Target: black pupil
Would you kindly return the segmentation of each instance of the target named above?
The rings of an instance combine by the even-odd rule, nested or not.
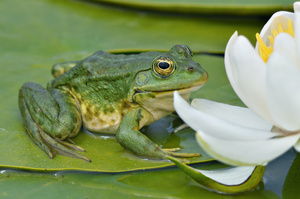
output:
[[[169,63],[165,62],[161,62],[160,61],[159,66],[161,69],[165,69],[169,68],[170,64],[169,66]]]

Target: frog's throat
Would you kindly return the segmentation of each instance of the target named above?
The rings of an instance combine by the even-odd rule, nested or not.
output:
[[[175,90],[179,92],[182,97],[186,100],[188,100],[190,96],[191,92],[195,91],[202,87],[202,85],[197,85],[199,86],[196,86],[174,90],[158,91],[139,91],[135,93],[132,98],[132,102],[133,102],[144,108],[146,110],[152,115],[152,121],[155,121],[175,111],[173,103],[173,94]]]

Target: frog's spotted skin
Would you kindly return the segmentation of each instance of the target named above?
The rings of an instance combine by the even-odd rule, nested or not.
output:
[[[35,83],[25,83],[19,93],[19,104],[27,134],[52,158],[57,154],[78,158],[90,161],[89,159],[76,151],[85,151],[80,147],[75,145],[69,138],[76,136],[79,132],[82,125],[87,129],[93,132],[116,134],[117,141],[125,148],[137,155],[160,159],[166,159],[166,155],[185,157],[192,157],[198,154],[189,154],[175,153],[171,150],[165,150],[160,148],[138,130],[144,126],[148,125],[174,111],[173,102],[173,90],[178,90],[184,98],[188,99],[191,92],[200,88],[207,80],[207,74],[198,63],[192,62],[192,54],[189,48],[183,45],[176,45],[167,53],[152,52],[130,55],[115,55],[100,51],[81,61],[63,63],[54,65],[52,72],[55,78],[48,85],[46,89]]]
[[[88,131],[103,133],[115,134],[118,128],[120,123],[122,120],[122,115],[124,115],[124,110],[118,108],[122,106],[121,102],[120,105],[118,105],[116,109],[111,109],[111,111],[103,111],[101,108],[99,109],[95,106],[87,104],[81,104],[81,109],[83,121],[83,124]]]

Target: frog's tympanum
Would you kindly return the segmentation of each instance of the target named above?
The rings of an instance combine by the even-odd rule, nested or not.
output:
[[[48,84],[46,89],[35,83],[28,82],[24,84],[19,93],[19,105],[24,122],[24,126],[30,138],[52,158],[57,154],[78,158],[90,161],[88,158],[75,151],[84,151],[84,149],[74,144],[70,139],[78,134],[82,125],[91,132],[116,134],[116,139],[124,148],[137,155],[157,159],[166,159],[166,155],[181,157],[192,157],[198,155],[189,153],[174,153],[175,149],[164,149],[160,148],[139,131],[143,126],[148,125],[174,111],[173,102],[173,93],[176,89],[185,99],[189,98],[191,92],[200,88],[207,80],[207,74],[198,63],[192,62],[192,51],[186,45],[175,45],[168,53],[150,52],[128,55],[115,54],[99,51],[83,60],[76,62],[67,62],[54,65],[52,72],[55,78]]]

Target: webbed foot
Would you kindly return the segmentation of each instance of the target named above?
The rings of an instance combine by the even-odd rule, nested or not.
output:
[[[55,155],[57,155],[55,154],[62,155],[74,158],[82,159],[88,162],[91,162],[91,160],[85,156],[75,151],[85,152],[85,151],[82,147],[75,145],[75,144],[60,140],[58,140],[54,139],[45,133],[41,131],[41,135],[44,141],[50,146],[51,154],[51,155],[49,154],[50,158],[52,155],[52,159],[54,157],[53,154]]]

